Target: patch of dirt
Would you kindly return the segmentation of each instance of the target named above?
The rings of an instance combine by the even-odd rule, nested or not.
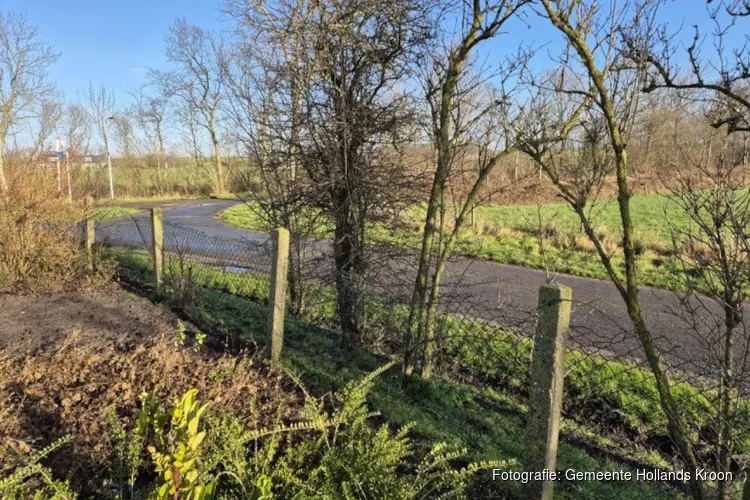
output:
[[[278,420],[287,421],[296,417],[302,403],[300,393],[291,381],[270,369],[255,355],[232,356],[201,349],[177,346],[177,316],[141,298],[116,288],[108,293],[90,292],[33,296],[0,296],[0,375],[0,470],[18,464],[25,455],[71,433],[75,440],[54,458],[53,469],[62,477],[95,477],[107,467],[113,448],[108,414],[114,409],[126,425],[131,422],[141,393],[157,388],[160,402],[166,408],[190,388],[198,388],[198,398],[209,405],[208,412],[214,414],[233,413],[249,428],[273,427]]]
[[[88,291],[34,295],[0,295],[0,353],[4,350],[16,353],[31,352],[47,347],[78,331],[77,341],[84,343],[92,339],[97,341],[135,339],[157,335],[166,331],[173,331],[177,325],[177,318],[170,311],[155,306],[146,299],[126,292],[116,285],[105,291]]]

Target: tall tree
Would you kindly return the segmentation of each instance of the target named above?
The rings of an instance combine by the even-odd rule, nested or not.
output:
[[[461,5],[466,9],[460,17],[464,22],[456,40],[452,41],[446,52],[438,55],[432,62],[433,69],[426,78],[426,96],[430,111],[429,133],[435,153],[435,168],[427,207],[416,279],[411,300],[406,342],[404,373],[409,375],[418,364],[422,377],[429,377],[432,369],[432,354],[434,347],[435,319],[437,310],[442,276],[447,259],[451,256],[456,239],[468,215],[473,211],[481,188],[497,164],[513,147],[504,132],[512,116],[510,98],[501,84],[498,94],[477,101],[476,90],[483,78],[471,78],[470,69],[473,55],[481,43],[496,36],[504,25],[528,2],[524,0],[506,0],[484,2],[476,0]],[[477,175],[458,207],[452,230],[445,233],[446,209],[445,192],[451,177],[465,153],[474,147],[477,164]],[[503,84],[516,73],[525,58],[519,56],[510,60],[508,65],[499,71]]]
[[[123,113],[119,113],[114,116],[112,121],[114,125],[116,142],[119,147],[120,155],[126,158],[130,158],[135,155],[139,155],[141,151],[135,136],[131,117]]]
[[[35,116],[35,106],[53,91],[53,86],[47,79],[47,71],[50,65],[58,59],[59,55],[51,46],[40,38],[37,27],[30,25],[24,15],[4,14],[0,11],[0,193],[8,190],[8,184],[4,170],[3,155],[8,134],[11,128]]]
[[[309,88],[314,69],[305,49],[307,30],[306,23],[313,12],[304,0],[286,2],[282,4],[230,0],[225,5],[225,11],[233,20],[234,43],[225,68],[229,99],[228,114],[235,136],[241,143],[248,160],[243,190],[249,193],[248,205],[268,227],[284,227],[290,230],[290,267],[288,275],[292,310],[298,314],[304,311],[307,297],[313,294],[314,284],[307,276],[308,251],[320,212],[306,203],[316,188],[300,170],[300,138],[304,127],[301,120],[303,89]]]
[[[644,61],[640,59],[631,64],[625,59],[622,41],[624,33],[640,48],[647,43],[660,0],[633,0],[613,4],[592,0],[540,0],[539,11],[563,37],[566,47],[560,58],[560,69],[546,87],[573,106],[560,118],[545,101],[529,107],[529,114],[535,125],[526,127],[522,134],[521,146],[540,166],[580,219],[583,230],[591,241],[610,279],[620,293],[656,383],[662,408],[666,416],[670,433],[679,454],[688,470],[696,470],[696,456],[688,432],[686,418],[674,396],[669,376],[642,311],[638,287],[637,253],[633,225],[627,144],[636,110],[639,90],[645,75]],[[622,234],[621,251],[625,265],[624,274],[616,267],[595,231],[587,206],[590,196],[604,175],[597,175],[592,182],[569,184],[569,180],[560,175],[559,165],[568,156],[573,142],[583,143],[584,152],[577,157],[582,160],[588,157],[594,172],[610,167],[616,177],[617,199]],[[704,498],[703,486],[697,477],[691,477],[690,485],[692,496],[697,499]],[[594,156],[584,151],[595,151],[606,148],[608,157]]]
[[[215,172],[214,177],[215,181],[214,190],[222,193],[226,188],[226,178],[222,158],[222,152],[218,124],[224,89],[224,73],[222,69],[223,45],[214,34],[199,27],[190,24],[184,19],[178,19],[170,26],[165,38],[167,59],[176,66],[173,71],[166,73],[152,72],[152,77],[161,82],[168,92],[178,98],[187,109],[190,114],[199,120],[199,124],[208,133],[213,150]]]
[[[148,149],[156,150],[157,164],[157,177],[163,183],[162,169],[166,167],[165,128],[169,115],[171,100],[171,94],[168,88],[164,87],[163,82],[158,78],[158,74],[149,74],[150,82],[133,93],[133,116],[147,138],[152,138],[148,143],[156,146]]]
[[[74,159],[81,156],[85,156],[88,152],[91,129],[91,118],[85,107],[81,104],[77,102],[69,102],[65,107],[62,128],[62,133],[67,149],[69,158]]]
[[[88,105],[92,121],[101,141],[107,156],[110,199],[115,199],[114,183],[109,135],[109,129],[111,122],[114,118],[116,107],[115,98],[113,92],[101,84],[97,89],[90,82],[88,92]]]
[[[305,22],[307,43],[303,51],[312,54],[314,71],[302,97],[302,121],[305,127],[301,134],[299,148],[302,167],[310,181],[319,189],[312,202],[323,210],[333,227],[333,247],[338,313],[343,345],[352,346],[364,342],[366,273],[368,265],[366,227],[403,203],[404,165],[403,146],[413,140],[414,108],[408,88],[415,64],[423,55],[426,42],[432,37],[433,26],[430,14],[421,0],[406,0],[398,2],[383,2],[372,0],[328,0],[312,4],[314,10]]]

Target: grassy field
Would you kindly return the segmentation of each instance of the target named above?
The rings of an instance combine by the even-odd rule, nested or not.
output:
[[[476,211],[476,226],[462,231],[456,245],[456,253],[502,263],[519,265],[588,277],[608,279],[588,237],[580,233],[577,216],[567,204],[556,203],[538,206],[524,205],[479,207]],[[671,289],[683,288],[682,275],[672,250],[671,224],[677,227],[685,227],[690,221],[667,197],[656,195],[635,196],[631,203],[637,243],[641,251],[639,259],[639,277],[642,284]],[[623,260],[617,249],[621,235],[619,229],[619,211],[614,199],[597,204],[591,211],[593,224],[618,268],[623,269]],[[419,248],[424,208],[414,207],[404,215],[404,229],[394,233],[383,227],[372,227],[370,233],[373,240],[397,244],[410,248]],[[241,204],[225,210],[221,216],[226,223],[239,227],[253,229],[267,229],[249,205]]]
[[[505,227],[523,230],[537,230],[541,216],[542,227],[553,227],[560,233],[576,234],[579,230],[579,219],[567,203],[553,203],[538,206],[534,205],[496,206],[478,207],[477,212],[478,223],[489,223],[495,227]],[[671,239],[670,222],[679,228],[688,223],[688,219],[668,197],[661,195],[641,195],[631,199],[631,210],[636,232],[636,239],[646,246],[669,246]],[[615,198],[598,203],[592,208],[591,215],[594,227],[601,232],[605,232],[614,237],[619,237],[621,227],[619,210]]]
[[[104,221],[116,219],[124,217],[138,213],[141,210],[133,208],[118,206],[110,206],[108,207],[104,207],[97,209],[94,215],[94,219],[97,221]]]
[[[524,451],[524,416],[517,402],[486,387],[470,385],[447,379],[427,381],[411,380],[405,385],[396,368],[378,378],[369,402],[382,413],[382,417],[395,427],[414,423],[413,434],[419,447],[440,441],[466,446],[473,460],[510,459],[519,463]],[[306,386],[316,394],[330,393],[386,363],[388,359],[363,350],[343,351],[339,348],[339,337],[333,332],[312,325],[306,320],[288,316],[285,331],[285,364],[288,369],[300,375]],[[238,337],[253,343],[263,344],[268,311],[265,306],[219,289],[199,288],[193,303],[182,311],[193,324],[221,339]],[[681,494],[658,483],[636,482],[591,482],[571,483],[562,480],[557,486],[556,498],[575,499],[641,499],[680,498]],[[574,469],[580,471],[612,471],[632,468],[604,453],[597,453],[563,441],[558,456],[558,469]],[[492,481],[490,472],[480,473],[474,487],[475,498],[524,498],[519,483]],[[153,278],[147,256],[125,252],[118,255],[122,274],[129,281],[147,285]],[[265,278],[258,277],[264,283],[251,283],[247,290],[252,296],[265,287]],[[221,286],[223,278],[221,274],[211,273],[212,286]],[[242,293],[234,283],[229,288]],[[666,466],[657,459],[650,463]],[[567,423],[563,432],[571,432]]]

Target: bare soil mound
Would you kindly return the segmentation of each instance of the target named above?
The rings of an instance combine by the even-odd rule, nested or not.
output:
[[[38,295],[0,295],[0,350],[9,350],[16,353],[33,351],[53,346],[61,339],[76,333],[78,342],[113,340],[131,340],[175,330],[178,319],[168,310],[155,306],[146,299],[127,292],[116,286],[111,286],[105,291],[87,291]]]
[[[0,470],[16,465],[29,453],[64,435],[75,435],[74,442],[54,458],[53,468],[61,474],[80,478],[96,476],[114,449],[108,417],[114,407],[118,417],[127,423],[133,416],[141,393],[157,387],[159,398],[164,407],[191,388],[199,389],[199,400],[209,403],[209,413],[231,412],[241,419],[248,428],[267,427],[296,416],[301,403],[299,392],[293,384],[264,365],[257,355],[234,356],[177,345],[177,319],[172,313],[117,288],[106,293],[94,292],[32,296],[0,296],[0,385]]]

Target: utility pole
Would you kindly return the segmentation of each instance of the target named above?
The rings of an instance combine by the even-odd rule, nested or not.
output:
[[[58,193],[62,195],[62,186],[61,161],[65,162],[69,202],[72,203],[73,199],[72,190],[70,168],[65,151],[64,143],[60,137],[56,137],[56,157],[57,171],[58,189]]]
[[[104,128],[105,147],[106,151],[109,178],[110,192],[110,198],[114,200],[115,196],[114,190],[113,175],[112,165],[111,160],[111,156],[109,146],[108,134],[109,120],[114,120],[114,116],[107,117],[107,123]]]

